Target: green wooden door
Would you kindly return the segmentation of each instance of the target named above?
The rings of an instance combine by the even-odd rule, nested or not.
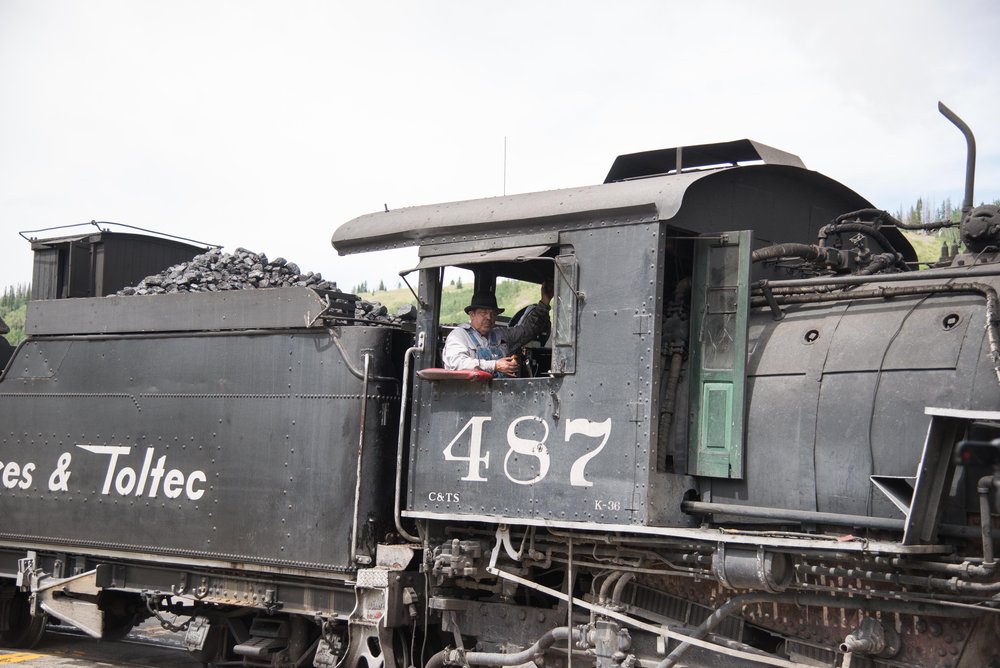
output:
[[[688,474],[727,478],[742,478],[744,474],[744,403],[749,297],[749,267],[752,236],[750,230],[697,239],[692,294],[691,397],[691,419]]]

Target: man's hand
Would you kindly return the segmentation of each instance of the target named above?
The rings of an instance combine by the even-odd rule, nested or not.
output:
[[[542,303],[549,305],[552,299],[554,294],[552,281],[546,279],[541,285],[541,299]]]
[[[505,375],[513,377],[517,375],[518,365],[515,356],[509,356],[496,360],[496,370]]]

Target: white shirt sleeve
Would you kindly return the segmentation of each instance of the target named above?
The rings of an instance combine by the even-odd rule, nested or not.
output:
[[[496,360],[478,360],[475,350],[471,345],[465,330],[459,327],[451,331],[446,339],[442,356],[445,369],[454,370],[480,369],[492,373],[496,371]]]

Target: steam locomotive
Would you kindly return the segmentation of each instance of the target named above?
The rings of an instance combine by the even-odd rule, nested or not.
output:
[[[304,287],[184,294],[37,299],[29,303],[28,338],[8,356],[0,383],[0,638],[6,647],[33,647],[53,618],[105,639],[119,638],[150,616],[178,633],[195,659],[217,665],[379,668],[486,666],[641,668],[680,666],[1000,666],[1000,579],[996,557],[1000,445],[1000,216],[995,206],[973,207],[970,167],[960,229],[965,248],[945,247],[938,262],[921,268],[899,222],[845,186],[806,167],[797,157],[751,140],[620,155],[601,185],[378,212],[339,226],[331,242],[343,254],[418,245],[416,290],[417,316],[412,325],[377,325],[356,317],[353,295]],[[505,279],[554,284],[551,333],[545,345],[523,349],[521,377],[500,380],[441,369],[445,269],[471,270],[477,290],[493,291]],[[974,162],[972,131],[942,107],[966,135]]]

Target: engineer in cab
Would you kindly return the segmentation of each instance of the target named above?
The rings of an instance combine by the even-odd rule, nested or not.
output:
[[[497,316],[505,310],[498,307],[495,294],[483,291],[477,292],[472,296],[471,303],[464,310],[469,316],[469,322],[454,329],[447,337],[443,352],[443,362],[446,369],[453,370],[478,369],[492,373],[494,377],[515,377],[518,372],[518,364],[513,353],[551,327],[549,313],[553,290],[551,282],[547,281],[541,284],[541,299],[534,307],[527,310],[519,323],[514,326],[496,326]]]

